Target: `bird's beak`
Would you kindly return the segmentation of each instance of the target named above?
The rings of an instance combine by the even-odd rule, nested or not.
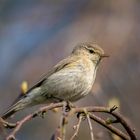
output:
[[[107,54],[103,54],[102,53],[101,58],[109,57],[109,55]]]

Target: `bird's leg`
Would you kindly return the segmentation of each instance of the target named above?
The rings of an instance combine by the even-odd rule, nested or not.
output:
[[[71,110],[72,104],[70,101],[66,101],[65,111],[68,112]]]
[[[65,102],[65,111],[68,112],[70,111],[73,106],[74,108],[74,105],[69,101],[67,100],[66,102],[64,99],[57,97],[56,97],[52,95],[50,98],[53,98],[51,99],[55,102]]]
[[[51,104],[56,103],[57,103],[65,101],[64,100],[58,97],[56,97],[52,95],[50,96],[46,96],[47,100],[48,98],[53,101],[52,102]],[[40,116],[43,118],[45,117],[46,113],[46,111],[42,111],[44,112],[41,112]],[[54,110],[53,109],[53,111],[54,111]],[[36,114],[35,115],[36,117]]]

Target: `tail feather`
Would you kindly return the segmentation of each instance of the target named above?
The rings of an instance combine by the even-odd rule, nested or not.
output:
[[[16,103],[14,104],[10,107],[9,108],[2,116],[3,119],[6,119],[11,116],[18,111],[23,109],[26,105],[23,100],[22,98],[21,100],[20,100]]]
[[[6,119],[18,111],[24,109],[26,107],[32,106],[40,103],[44,101],[44,99],[47,99],[43,97],[39,97],[41,96],[38,94],[40,92],[40,88],[37,88],[33,90],[33,92],[31,92],[31,89],[30,92],[32,93],[29,93],[26,95],[27,94],[23,95],[20,95],[9,108],[2,116],[3,119]],[[37,101],[36,99],[37,97]]]
[[[17,112],[13,109],[12,109],[10,110],[9,110],[2,115],[2,117],[4,120],[8,118],[14,114],[15,113]]]

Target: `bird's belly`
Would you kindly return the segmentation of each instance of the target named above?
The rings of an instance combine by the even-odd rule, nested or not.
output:
[[[77,100],[81,98],[87,94],[88,94],[91,89],[93,82],[93,74],[90,73],[89,72],[87,77],[87,73],[84,71],[83,71],[75,69],[72,70],[64,70],[60,72],[54,74],[49,77],[44,85],[42,89],[48,98],[49,97],[54,97],[59,99],[73,101]]]

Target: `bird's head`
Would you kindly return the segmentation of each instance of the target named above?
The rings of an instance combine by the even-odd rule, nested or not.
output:
[[[72,54],[77,55],[84,57],[87,57],[95,63],[99,63],[102,59],[102,58],[109,57],[109,56],[105,54],[103,49],[98,45],[95,43],[87,42],[85,43],[81,43],[76,46],[75,47],[72,52]]]

